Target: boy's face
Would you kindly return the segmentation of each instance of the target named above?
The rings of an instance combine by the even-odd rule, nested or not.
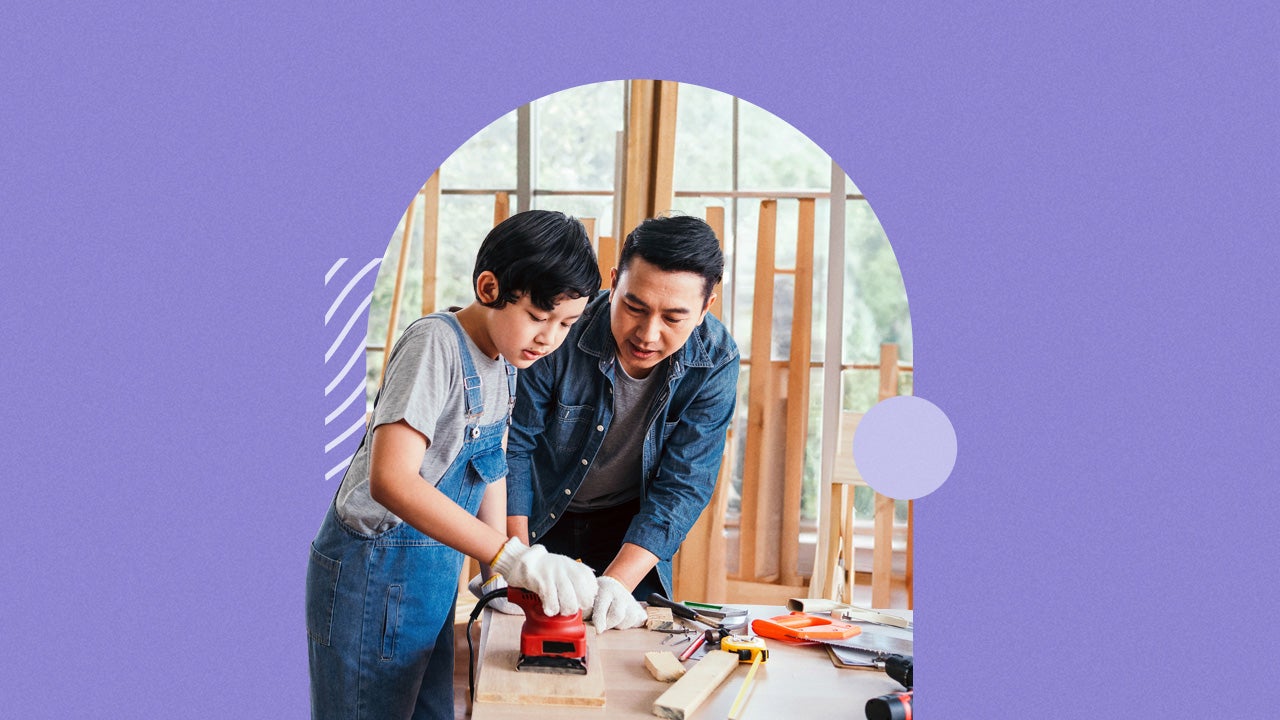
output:
[[[612,288],[610,319],[618,360],[629,376],[639,379],[646,377],[658,363],[681,348],[695,329],[701,324],[714,297],[704,299],[704,277],[692,272],[665,271],[640,257],[634,255],[622,275],[615,269],[611,272]]]
[[[500,354],[510,363],[518,369],[528,368],[535,361],[558,348],[572,325],[582,314],[588,301],[586,297],[569,299],[562,296],[551,311],[545,311],[531,303],[527,294],[521,294],[517,300],[491,312],[490,335]]]

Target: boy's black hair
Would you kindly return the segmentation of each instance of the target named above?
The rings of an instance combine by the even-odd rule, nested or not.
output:
[[[558,211],[532,210],[516,214],[499,224],[486,236],[477,254],[472,280],[473,292],[480,273],[491,271],[498,280],[499,297],[486,307],[499,308],[516,301],[521,294],[527,294],[532,304],[545,311],[551,311],[562,296],[572,299],[592,296],[600,289],[601,279],[595,254],[583,223]]]
[[[676,216],[645,219],[626,237],[618,262],[618,275],[624,274],[633,255],[637,256],[667,272],[675,271],[692,272],[704,278],[704,304],[710,297],[717,283],[721,282],[724,265],[724,257],[717,238],[711,227],[701,219],[691,216]]]

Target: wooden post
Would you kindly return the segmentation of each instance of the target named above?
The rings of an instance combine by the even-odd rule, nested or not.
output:
[[[722,252],[724,248],[725,236],[724,232],[725,210],[723,206],[708,206],[706,210],[706,220],[718,239]],[[715,286],[714,292],[715,296],[709,312],[723,321],[723,281]]]
[[[890,607],[892,570],[892,540],[894,520],[894,500],[877,492],[874,497],[874,541],[872,583],[872,607]],[[885,343],[881,345],[878,397],[880,401],[897,396],[899,381],[897,344]]]
[[[494,226],[496,226],[510,217],[510,202],[509,193],[505,192],[499,192],[495,194],[494,215]]]
[[[811,339],[812,335],[812,283],[815,202],[812,198],[800,199],[794,278],[794,307],[787,381],[785,461],[781,524],[781,537],[779,565],[782,585],[798,585],[801,581],[798,572],[799,534],[805,455],[808,433]]]
[[[382,366],[379,377],[379,385],[384,377],[396,334],[400,298],[403,285],[404,274],[406,267],[410,248],[412,223],[417,195],[415,194],[404,214],[402,239],[399,252],[389,314]]]
[[[603,286],[607,290],[610,286],[610,270],[616,266],[618,258],[618,249],[614,238],[607,236],[599,236],[597,250],[597,259]]]
[[[768,449],[765,441],[767,418],[771,410],[769,398],[773,396],[773,386],[771,358],[772,316],[774,301],[774,273],[777,200],[763,200],[760,205],[752,319],[752,338],[748,386],[747,455],[744,466],[741,500],[740,525],[739,577],[745,580],[757,579],[756,545],[759,528],[758,517],[761,506],[761,472]]]
[[[623,192],[621,224],[615,231],[620,238],[645,219],[670,210],[673,197],[672,187],[676,109],[678,82],[633,79],[630,83],[629,112],[626,132]]]
[[[423,227],[423,258],[422,315],[427,315],[435,311],[437,287],[437,263],[440,207],[440,179],[438,170],[430,176],[420,193],[424,196]]]

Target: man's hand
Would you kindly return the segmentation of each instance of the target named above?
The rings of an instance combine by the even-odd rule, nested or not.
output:
[[[481,574],[476,574],[468,583],[468,589],[477,599],[481,599],[485,595],[493,591],[507,588],[507,584],[501,575],[495,573],[485,582]],[[491,601],[487,606],[499,612],[515,615],[524,615],[523,610],[517,605],[507,600],[505,596],[501,596]]]
[[[575,613],[584,609],[592,608],[597,594],[597,584],[593,573],[588,567],[566,556],[549,553],[543,545],[525,546],[518,538],[510,538],[491,564],[492,569],[503,575],[511,586],[527,589],[540,597],[544,613],[550,616]]]
[[[610,629],[628,629],[644,625],[647,620],[647,613],[620,582],[606,575],[601,575],[598,579],[598,587],[594,605],[591,614],[597,632],[602,633]]]

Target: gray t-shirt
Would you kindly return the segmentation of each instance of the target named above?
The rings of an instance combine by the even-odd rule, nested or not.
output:
[[[409,326],[394,347],[387,368],[381,392],[374,407],[364,442],[354,456],[337,494],[336,505],[339,517],[352,529],[367,534],[380,533],[400,523],[400,519],[373,499],[369,493],[371,434],[377,426],[403,420],[427,438],[428,445],[418,474],[426,481],[436,485],[462,448],[466,422],[463,384],[464,374],[457,336],[448,320],[441,318],[421,318]],[[504,360],[488,358],[467,335],[467,347],[482,383],[484,412],[478,423],[484,425],[506,420],[509,398]]]
[[[605,437],[581,485],[568,506],[568,511],[579,512],[592,511],[615,506],[640,496],[642,464],[641,460],[645,431],[644,421],[655,394],[665,380],[666,373],[655,367],[644,380],[631,378],[618,362],[616,366],[613,397],[614,407],[613,418]]]

